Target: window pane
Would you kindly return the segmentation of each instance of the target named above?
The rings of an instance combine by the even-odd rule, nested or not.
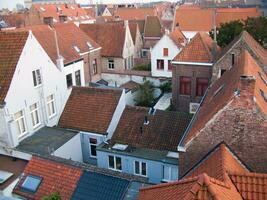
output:
[[[175,168],[171,168],[171,180],[177,180],[178,178],[178,170]]]
[[[90,138],[89,142],[90,140],[90,144],[97,144],[97,139],[94,138]]]
[[[37,71],[36,69],[36,74],[38,85],[42,84],[41,83],[41,76],[39,68]]]
[[[17,119],[21,117],[23,115],[22,111],[20,111],[14,114],[15,119]]]
[[[97,155],[96,152],[96,145],[92,145],[90,146],[91,154],[92,156],[96,156]]]
[[[121,159],[120,157],[116,157],[116,169],[118,170],[122,170]]]
[[[77,86],[81,86],[81,81],[80,70],[79,70],[75,72],[76,84]]]
[[[109,156],[109,168],[110,168],[114,169],[115,168],[114,161],[114,156]]]
[[[67,76],[66,74],[66,78],[67,86],[68,88],[72,86],[73,85],[72,78],[72,74],[68,74]]]
[[[22,188],[28,190],[32,192],[36,192],[37,189],[41,182],[41,178],[37,177],[29,176],[27,176],[22,185]]]
[[[169,168],[168,166],[163,166],[163,179],[165,180],[169,180],[170,179]]]
[[[180,94],[183,95],[191,95],[191,77],[180,77]]]
[[[139,162],[137,161],[135,161],[135,174],[140,174]]]
[[[142,175],[146,176],[147,174],[146,167],[146,163],[143,163],[142,161],[142,167],[141,165],[142,169]]]
[[[34,86],[37,86],[37,81],[35,71],[32,71],[33,79]]]

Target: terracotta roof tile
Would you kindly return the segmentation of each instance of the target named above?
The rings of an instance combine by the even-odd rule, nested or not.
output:
[[[162,35],[162,29],[160,21],[158,17],[156,16],[147,16],[146,18],[144,30],[144,37],[156,37],[160,38]]]
[[[0,31],[0,104],[3,103],[6,97],[8,91],[18,62],[21,54],[24,47],[29,34],[29,32],[25,31],[10,31],[6,32]]]
[[[193,62],[208,63],[212,63],[213,59],[212,52],[212,45],[213,41],[212,40],[207,33],[202,32],[198,32],[194,37],[182,50],[174,59],[174,61],[183,62]],[[219,51],[219,47],[217,47],[218,49]]]
[[[30,161],[26,167],[24,171],[23,175],[20,179],[13,192],[21,196],[31,199],[42,199],[42,197],[49,195],[54,192],[59,192],[62,200],[67,200],[71,199],[72,194],[76,187],[77,183],[80,178],[82,174],[82,170],[77,168],[72,167],[56,162],[42,159],[34,156]],[[25,192],[20,189],[27,175],[37,176],[42,178],[40,185],[35,193],[31,193]]]
[[[126,30],[123,24],[121,23],[109,23],[105,24],[80,24],[80,28],[103,48],[101,52],[102,56],[111,57],[122,57],[125,39],[125,35]]]
[[[118,143],[127,144],[133,147],[146,148],[158,150],[163,150],[176,151],[177,147],[182,135],[186,128],[191,118],[188,114],[179,112],[175,112],[156,110],[154,114],[149,114],[147,108],[126,106],[118,125],[115,131],[111,140],[112,144]],[[150,124],[146,125],[144,124],[145,116],[146,116]],[[142,127],[142,134],[140,131],[140,127]]]
[[[137,32],[138,26],[138,24],[136,23],[129,23],[129,27],[131,34],[132,39],[135,46]]]
[[[56,43],[54,30],[56,30],[59,49],[59,53],[64,59],[64,65],[75,61],[81,59],[80,53],[84,53],[89,51],[101,47],[97,43],[88,36],[75,25],[71,23],[64,24],[59,24],[55,25],[53,29],[47,25],[39,25],[26,27],[26,29],[31,30],[38,41],[47,53],[51,59],[55,64],[58,57],[56,49]],[[74,48],[76,45],[80,50],[79,54]],[[91,50],[87,44],[88,41],[92,46]]]
[[[184,46],[186,43],[186,39],[184,35],[179,29],[176,29],[169,34],[170,38],[174,41],[177,46],[180,47]]]
[[[122,90],[118,89],[107,89],[88,87],[73,87],[71,94],[67,102],[64,110],[59,121],[59,127],[72,129],[77,130],[97,133],[102,134],[107,134],[107,130],[109,126],[118,103],[122,94]]]
[[[119,8],[115,11],[114,15],[115,17],[117,16],[122,20],[132,20],[136,19],[137,20],[144,19],[148,16],[156,16],[156,12],[154,8]]]

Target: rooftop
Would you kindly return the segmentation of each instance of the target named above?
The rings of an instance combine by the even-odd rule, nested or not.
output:
[[[146,19],[144,29],[144,37],[149,38],[149,37],[156,38],[154,37],[159,38],[162,36],[162,29],[160,21],[158,17],[159,16],[147,16]]]
[[[119,8],[115,11],[114,16],[116,17],[117,15],[120,19],[125,20],[139,20],[144,19],[148,16],[155,16],[156,14],[156,12],[154,8]]]

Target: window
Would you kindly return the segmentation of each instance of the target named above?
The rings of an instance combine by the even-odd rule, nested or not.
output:
[[[108,156],[109,162],[109,168],[115,170],[121,171],[122,169],[121,157],[113,156]]]
[[[197,78],[196,92],[196,96],[204,96],[205,92],[208,87],[208,82],[209,82],[208,78]]]
[[[74,46],[75,51],[78,53],[80,53],[80,49],[76,46]],[[75,17],[75,19],[76,19],[76,18]]]
[[[258,73],[260,77],[264,83],[266,86],[267,84],[267,80],[266,79],[261,72],[258,72]]]
[[[94,59],[92,63],[93,69],[93,75],[97,74],[97,59]]]
[[[220,69],[220,78],[226,71],[226,69]]]
[[[142,56],[143,58],[147,58],[148,56],[147,51],[145,50],[142,51]]]
[[[56,113],[55,108],[55,104],[54,95],[51,95],[47,97],[47,102],[48,114],[49,118],[53,117]]]
[[[73,84],[72,78],[72,74],[68,74],[67,76],[66,74],[66,78],[67,88],[71,87]]]
[[[75,76],[76,84],[77,86],[81,86],[81,79],[80,70],[79,70],[75,72]]]
[[[93,138],[89,138],[90,151],[91,157],[96,157],[96,151],[97,143],[97,139]]]
[[[164,70],[164,60],[157,60],[157,69]]]
[[[144,162],[135,161],[134,164],[134,171],[135,169],[134,173],[137,175],[143,176],[147,176],[147,164]]]
[[[17,124],[18,131],[19,135],[25,134],[27,132],[26,127],[25,118],[22,110],[14,114],[14,117],[15,121]]]
[[[263,98],[266,103],[267,101],[267,96],[264,92],[264,91],[260,89],[260,93]]]
[[[108,59],[108,69],[114,69],[114,59]]]
[[[168,70],[171,71],[172,71],[172,65],[171,60],[168,60]]]
[[[180,94],[183,95],[191,95],[191,77],[180,77]]]
[[[231,61],[232,67],[235,63],[235,54],[232,53],[231,56]]]
[[[177,169],[170,166],[167,166],[163,165],[163,174],[162,181],[164,182],[168,182],[174,180],[176,180],[178,177]]]
[[[38,104],[36,103],[34,103],[34,104],[30,106],[30,113],[32,121],[32,123],[33,127],[37,127],[40,123],[39,116],[38,108]]]
[[[32,71],[33,79],[34,87],[36,87],[42,84],[40,70],[38,69],[34,71]]]
[[[42,180],[42,178],[40,177],[29,175],[28,175],[22,184],[21,188],[24,190],[31,192],[34,192],[34,194],[37,190]]]
[[[163,51],[163,56],[168,56],[168,48],[164,48]]]

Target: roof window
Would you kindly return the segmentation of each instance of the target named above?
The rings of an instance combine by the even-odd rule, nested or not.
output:
[[[22,184],[21,189],[23,189],[23,190],[35,193],[37,190],[42,180],[42,178],[37,176],[29,175],[25,178],[25,179],[23,183]]]
[[[260,89],[260,93],[263,98],[266,103],[267,101],[267,96],[264,92],[264,91]]]
[[[44,12],[46,11],[46,9],[42,7],[40,7],[40,10]]]
[[[93,48],[93,47],[91,43],[90,42],[86,42],[86,43],[90,50],[91,49]]]
[[[6,171],[4,171],[0,170],[0,184],[1,184],[8,180],[8,179],[14,174]]]
[[[78,53],[80,53],[80,49],[76,46],[74,46],[75,51]]]

